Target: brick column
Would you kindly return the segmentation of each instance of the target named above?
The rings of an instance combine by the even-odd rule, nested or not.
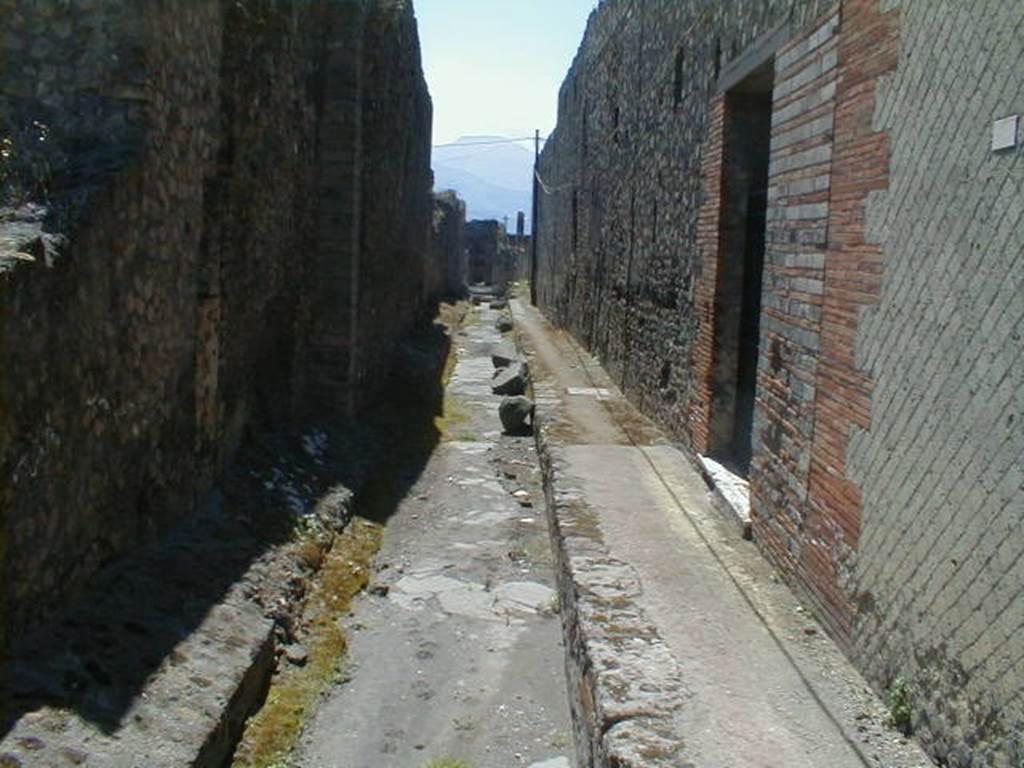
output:
[[[715,314],[718,262],[722,244],[722,207],[724,196],[723,170],[725,161],[724,140],[725,99],[719,96],[711,105],[709,111],[709,134],[705,143],[701,170],[704,198],[699,210],[697,231],[698,271],[695,284],[694,304],[697,321],[697,334],[693,349],[691,363],[695,385],[695,393],[689,406],[688,429],[693,450],[702,454],[708,451],[710,412],[713,393]]]
[[[826,257],[820,351],[816,377],[815,423],[810,470],[809,503],[800,568],[836,634],[848,639],[855,606],[847,585],[849,555],[857,549],[861,523],[862,491],[846,476],[846,459],[851,429],[870,426],[873,381],[855,362],[855,341],[862,309],[877,303],[880,293],[883,262],[881,246],[866,239],[865,207],[870,192],[888,188],[889,166],[889,136],[873,129],[878,78],[897,66],[898,34],[895,13],[881,13],[879,0],[843,0],[839,52],[839,72],[829,220],[829,239]]]
[[[807,513],[810,460],[814,424],[815,386],[820,340],[837,80],[839,11],[837,7],[802,31],[776,54],[765,260],[751,479],[752,520],[757,541],[783,570],[791,574],[800,570]]]

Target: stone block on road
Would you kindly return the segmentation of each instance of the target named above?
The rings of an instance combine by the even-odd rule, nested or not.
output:
[[[493,394],[509,396],[523,395],[526,391],[529,381],[529,372],[526,363],[518,361],[508,366],[497,370],[494,375],[491,387]]]
[[[491,354],[491,359],[493,364],[496,369],[507,367],[519,359],[518,352],[512,344],[504,341],[503,343],[494,348]]]
[[[532,430],[533,415],[535,406],[532,400],[523,396],[504,397],[499,407],[499,415],[503,427],[506,434],[520,434],[527,433]],[[529,419],[530,425],[526,424]]]

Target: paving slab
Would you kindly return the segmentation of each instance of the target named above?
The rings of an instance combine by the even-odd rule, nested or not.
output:
[[[533,372],[538,446],[542,463],[563,618],[575,735],[581,764],[597,766],[691,766],[695,768],[856,768],[866,766],[901,768],[932,766],[922,749],[887,725],[886,707],[751,543],[743,540],[736,525],[721,514],[697,463],[629,403],[600,365],[571,338],[521,301],[512,301],[518,337]]]

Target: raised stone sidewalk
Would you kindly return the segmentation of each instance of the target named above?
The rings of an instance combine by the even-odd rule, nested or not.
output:
[[[724,516],[696,464],[624,398],[600,365],[568,335],[551,327],[536,310],[517,300],[512,303],[518,338],[533,374],[538,447],[544,471],[550,529],[558,573],[574,729],[580,765],[715,768],[840,768],[932,766],[920,747],[888,727],[885,706],[731,520]]]

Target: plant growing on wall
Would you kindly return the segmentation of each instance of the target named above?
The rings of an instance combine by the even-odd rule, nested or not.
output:
[[[911,713],[910,696],[906,680],[898,674],[889,686],[886,701],[889,709],[891,725],[908,737],[911,732]]]
[[[7,126],[0,127],[0,205],[15,207],[31,201],[46,201],[52,167],[47,154],[50,149],[50,130],[49,125],[34,119],[24,130],[16,131]]]
[[[13,140],[8,136],[4,135],[0,140],[0,185],[4,185],[10,173],[11,162],[13,158]]]

